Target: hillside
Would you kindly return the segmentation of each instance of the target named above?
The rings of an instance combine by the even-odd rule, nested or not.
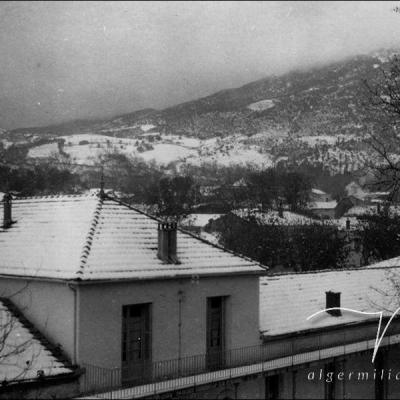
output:
[[[359,171],[371,156],[365,141],[364,124],[370,121],[366,106],[366,90],[363,80],[374,81],[378,69],[388,61],[388,51],[371,55],[359,56],[339,62],[310,70],[293,72],[277,77],[270,77],[233,89],[224,90],[209,96],[162,110],[145,109],[103,120],[81,120],[48,127],[16,129],[8,132],[0,131],[0,140],[4,147],[23,146],[27,148],[27,158],[34,159],[62,155],[77,164],[89,164],[97,162],[103,153],[116,152],[142,157],[148,161],[154,160],[162,165],[189,163],[198,165],[204,162],[215,162],[226,165],[250,163],[260,167],[275,165],[280,162],[298,165],[304,163],[326,169],[332,174]]]

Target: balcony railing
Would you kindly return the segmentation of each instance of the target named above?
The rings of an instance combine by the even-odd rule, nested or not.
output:
[[[122,397],[112,391],[123,391],[127,388],[133,388],[143,387],[139,394],[145,395],[146,390],[150,392],[152,383],[160,383],[161,391],[173,390],[182,387],[194,386],[232,377],[292,366],[362,351],[374,349],[375,339],[369,339],[350,341],[345,332],[336,336],[332,343],[324,343],[325,335],[317,335],[307,342],[300,339],[293,338],[270,344],[265,344],[229,350],[221,353],[219,357],[212,357],[212,364],[206,354],[164,361],[152,362],[145,362],[126,368],[117,368],[111,369],[85,364],[81,366],[85,368],[85,373],[82,378],[81,394],[86,395],[96,394],[97,398],[115,398]],[[400,343],[400,334],[385,337],[381,343],[381,347]]]

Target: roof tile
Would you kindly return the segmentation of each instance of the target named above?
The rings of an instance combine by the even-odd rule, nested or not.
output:
[[[65,196],[17,199],[13,201],[13,218],[17,222],[7,229],[0,228],[0,274],[65,279],[98,280],[109,279],[147,279],[173,277],[184,275],[254,273],[265,270],[257,263],[211,244],[185,231],[178,230],[177,236],[179,265],[163,263],[157,256],[158,237],[157,232],[158,221],[137,210],[110,198],[103,199],[93,196]]]

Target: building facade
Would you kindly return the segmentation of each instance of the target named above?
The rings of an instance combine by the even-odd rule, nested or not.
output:
[[[291,398],[296,399],[321,398],[399,398],[400,365],[399,361],[400,323],[395,317],[382,339],[376,358],[372,359],[379,320],[377,312],[384,309],[383,323],[387,323],[398,297],[395,283],[400,260],[360,269],[306,273],[268,274],[266,268],[244,257],[225,250],[177,228],[175,224],[161,222],[101,192],[93,196],[68,196],[29,198],[3,202],[3,224],[0,230],[0,292],[48,342],[47,350],[57,348],[64,358],[61,371],[74,378],[75,385],[65,386],[60,374],[53,397],[120,398]],[[43,377],[51,378],[55,370],[50,367],[39,376],[32,377],[32,382],[42,388]],[[15,387],[23,385],[15,375],[7,380]],[[384,370],[384,379],[372,379],[374,372],[380,374]],[[338,307],[364,312],[339,311]],[[391,380],[387,374],[390,369],[393,375]]]

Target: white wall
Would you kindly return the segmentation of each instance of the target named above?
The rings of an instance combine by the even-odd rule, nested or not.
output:
[[[110,368],[121,366],[122,305],[152,303],[152,361],[177,359],[179,351],[178,328],[179,314],[178,291],[184,291],[184,299],[182,303],[181,353],[182,357],[206,353],[206,311],[207,297],[216,296],[228,296],[226,307],[226,349],[255,345],[260,343],[259,336],[258,311],[259,297],[258,280],[257,276],[241,277],[200,278],[199,283],[193,283],[190,279],[117,283],[82,286],[80,291],[79,336],[79,361]]]
[[[74,350],[74,295],[71,289],[69,289],[65,283],[50,282],[35,280],[27,281],[22,279],[0,278],[0,296],[9,298],[19,309],[30,322],[46,336],[49,340],[55,344],[61,344],[64,351],[72,361]]]

